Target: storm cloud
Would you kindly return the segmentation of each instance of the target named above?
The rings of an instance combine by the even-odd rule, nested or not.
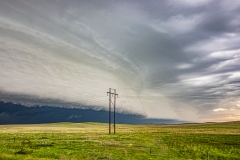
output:
[[[215,121],[240,120],[240,20],[240,2],[236,0],[228,1],[215,0],[191,1],[187,0],[179,1],[106,1],[50,0],[33,1],[29,0],[0,0],[0,101],[18,103],[27,106],[53,106],[69,108],[88,108],[98,110],[108,109],[108,98],[106,94],[109,88],[116,88],[119,95],[117,102],[118,112],[141,114],[149,118],[159,118],[198,121]]]

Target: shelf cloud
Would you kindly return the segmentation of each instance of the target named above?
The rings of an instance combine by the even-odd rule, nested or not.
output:
[[[28,0],[1,0],[0,6],[0,101],[6,102],[19,103],[26,106],[40,106],[44,105],[67,108],[88,108],[98,110],[108,110],[108,100],[107,93],[109,88],[115,88],[119,96],[117,100],[117,111],[143,115],[149,118],[158,118],[194,121],[215,121],[240,120],[240,8],[239,1],[208,0],[204,1],[148,1],[113,1],[107,0],[103,1],[51,0],[32,1]]]

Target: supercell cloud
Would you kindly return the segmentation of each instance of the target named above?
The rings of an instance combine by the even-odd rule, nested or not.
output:
[[[190,1],[186,0],[182,1],[109,1],[45,0],[38,1],[26,0],[0,0],[0,101],[18,103],[28,106],[35,106],[50,105],[48,106],[79,108],[84,107],[100,110],[108,108],[108,98],[106,94],[109,88],[116,88],[119,95],[117,102],[118,112],[141,114],[149,118],[158,118],[197,121],[217,121],[240,120],[240,8],[240,4],[238,0],[226,1],[216,0]]]

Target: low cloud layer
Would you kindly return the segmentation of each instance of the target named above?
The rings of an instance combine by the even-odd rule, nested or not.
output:
[[[1,0],[0,8],[0,100],[6,102],[20,103],[27,106],[44,105],[63,107],[75,107],[87,106],[96,110],[108,108],[108,98],[106,94],[109,88],[116,88],[119,95],[117,102],[118,111],[123,112],[141,114],[151,118],[160,118],[199,121],[213,121],[240,120],[240,16],[240,3],[236,1],[221,1],[217,0],[199,1],[150,1],[83,1],[71,0],[67,1],[47,0],[36,1],[24,0],[13,1]]]

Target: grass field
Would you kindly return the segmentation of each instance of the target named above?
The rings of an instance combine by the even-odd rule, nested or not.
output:
[[[224,160],[229,159],[240,159],[240,122],[230,122],[226,123],[189,124],[173,125],[127,125],[121,124],[117,125],[117,134],[108,135],[108,124],[96,123],[60,123],[50,124],[28,125],[0,125],[0,139],[1,143],[0,152],[0,159],[6,160],[25,159],[36,159],[40,160],[55,159],[65,160],[90,159],[127,159],[131,160],[148,159],[172,159],[176,160],[180,159],[184,160],[187,159],[220,159]]]

